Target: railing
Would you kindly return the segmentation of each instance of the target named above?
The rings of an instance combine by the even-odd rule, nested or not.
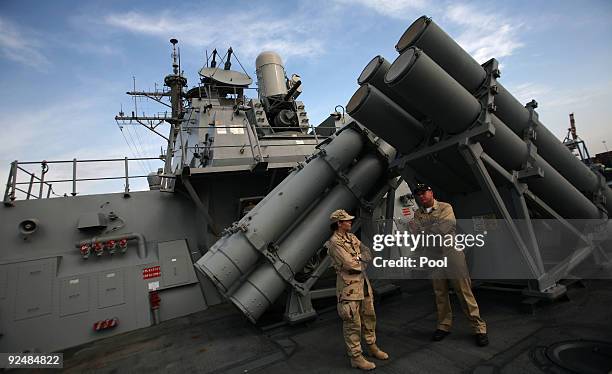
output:
[[[25,200],[48,198],[52,195],[60,197],[53,189],[53,183],[72,183],[72,190],[70,194],[73,196],[78,195],[76,182],[125,179],[124,193],[128,195],[130,186],[129,180],[136,178],[146,178],[148,175],[129,175],[128,161],[160,160],[164,162],[164,157],[125,158],[114,159],[63,160],[27,162],[12,161],[3,200],[5,205],[11,206],[17,198],[17,191],[25,194]],[[174,150],[171,154],[181,151],[181,168],[186,164],[186,154],[188,149],[198,149],[207,150],[225,148],[245,148],[249,146],[254,161],[263,161],[264,157],[261,148],[270,147],[283,147],[291,146],[291,144],[276,143],[260,144],[260,137],[250,131],[254,128],[246,122],[243,126],[190,126],[186,127],[180,126],[179,136],[183,137],[182,132],[189,129],[203,128],[212,129],[226,129],[229,133],[233,130],[240,129],[247,133],[248,144],[239,145],[210,145],[185,147],[181,145],[180,150]],[[123,162],[125,172],[122,176],[82,178],[77,178],[77,163],[98,163],[100,162]],[[310,135],[315,142],[313,145],[318,145],[326,136],[317,135],[318,128],[312,125],[299,127],[270,127],[256,126],[255,130],[262,129],[303,131],[308,128],[308,132],[300,135],[306,137]],[[45,178],[51,164],[72,164],[72,178],[46,180]],[[41,165],[40,176],[24,168],[27,165]],[[18,181],[19,172],[29,175],[29,181]],[[282,138],[285,134],[266,135],[270,138]],[[292,135],[287,134],[286,138],[290,139],[294,138]],[[27,184],[27,190],[20,187]],[[33,192],[33,188],[37,188],[37,193]],[[294,137],[299,140],[305,140],[302,138]]]
[[[129,158],[128,157],[115,159],[99,159],[77,160],[76,158],[72,160],[61,160],[34,162],[20,162],[16,160],[12,161],[4,196],[4,204],[8,206],[12,205],[17,198],[17,191],[24,193],[27,201],[31,198],[39,199],[46,198],[50,198],[52,194],[55,196],[60,196],[53,189],[53,183],[72,183],[72,196],[77,195],[77,182],[87,181],[110,180],[125,179],[125,184],[124,193],[128,195],[130,186],[129,180],[135,178],[146,178],[148,175],[129,175],[129,161],[158,160],[164,159],[154,157],[136,158]],[[82,163],[98,163],[100,162],[123,162],[125,174],[121,176],[86,178],[77,178],[77,164]],[[72,164],[72,178],[66,179],[44,180],[51,164]],[[26,169],[21,165],[41,165],[40,177]],[[19,170],[29,176],[29,181],[18,182]],[[32,193],[32,189],[38,186],[38,195]],[[19,187],[17,187],[23,185],[27,185],[27,191]]]

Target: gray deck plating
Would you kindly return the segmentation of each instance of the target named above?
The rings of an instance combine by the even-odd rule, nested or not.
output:
[[[474,345],[466,319],[459,311],[459,305],[453,299],[456,318],[452,334],[443,341],[435,343],[429,340],[435,321],[432,291],[427,281],[412,281],[402,285],[403,293],[383,299],[377,307],[379,345],[390,353],[391,359],[386,362],[377,362],[379,373],[514,373],[565,372],[548,362],[542,354],[542,348],[559,341],[577,339],[609,340],[612,335],[612,322],[609,314],[612,303],[612,281],[590,281],[587,288],[572,287],[569,291],[570,301],[553,303],[540,307],[534,315],[522,313],[518,307],[520,299],[517,295],[481,290],[475,290],[482,313],[489,326],[491,345],[482,349]],[[265,332],[247,322],[241,314],[230,305],[223,304],[198,313],[172,320],[150,328],[134,331],[66,350],[64,354],[66,372],[112,373],[146,372],[185,373],[355,373],[355,369],[350,368],[344,352],[340,320],[333,311],[321,314],[319,318],[308,325],[279,327]]]

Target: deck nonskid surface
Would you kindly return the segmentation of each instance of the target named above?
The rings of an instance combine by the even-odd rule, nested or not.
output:
[[[542,354],[544,348],[558,341],[581,339],[608,341],[612,340],[612,281],[589,281],[586,288],[572,287],[568,291],[569,301],[546,304],[537,308],[535,314],[526,313],[520,309],[521,298],[516,294],[475,289],[482,316],[488,324],[491,344],[481,349],[474,344],[469,325],[453,295],[454,325],[452,333],[441,342],[430,342],[430,336],[435,328],[435,316],[432,289],[425,281],[404,283],[401,293],[384,298],[377,306],[377,324],[378,344],[392,356],[388,361],[376,361],[378,373],[405,373],[504,372],[540,373],[552,364]],[[324,312],[314,321],[298,326],[286,326],[265,330],[251,324],[232,306],[223,304],[189,316],[165,322],[153,327],[127,333],[66,350],[64,354],[66,372],[116,373],[151,372],[184,373],[356,373],[349,366],[341,333],[341,322],[334,311]]]

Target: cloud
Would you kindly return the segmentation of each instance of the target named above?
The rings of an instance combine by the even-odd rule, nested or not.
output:
[[[179,14],[169,11],[163,11],[155,15],[134,11],[123,14],[112,14],[105,17],[104,24],[138,34],[153,36],[165,39],[172,37],[178,38],[181,43],[201,48],[220,43],[224,45],[231,45],[238,53],[240,57],[252,58],[264,49],[273,49],[286,59],[293,56],[303,57],[320,55],[323,51],[323,42],[315,36],[318,32],[316,24],[307,19],[300,19],[301,15],[289,17],[272,17],[263,13],[232,12],[225,15],[212,15],[208,16]]]
[[[525,104],[533,99],[539,102],[544,98],[549,96],[551,92],[551,88],[543,84],[537,83],[527,82],[529,83],[523,83],[513,86],[508,87],[509,90],[514,96],[521,104]]]
[[[509,86],[508,89],[518,101],[524,104],[534,99],[538,102],[540,107],[545,110],[551,108],[568,108],[569,112],[575,108],[582,108],[586,105],[592,104],[596,100],[609,96],[612,88],[612,81],[598,83],[597,85],[585,86],[577,88],[553,87],[538,83],[528,82]]]
[[[95,162],[77,163],[77,179],[120,177],[116,179],[78,181],[76,187],[79,195],[103,193],[123,192],[125,180],[122,178],[125,174],[123,156],[134,157],[131,147],[118,143],[113,145],[111,150],[97,147],[84,147],[53,155],[47,160],[71,160],[75,158],[80,161],[87,160],[110,159],[116,159],[120,161],[104,162]],[[72,193],[72,187],[73,167],[71,162],[49,164],[49,168],[45,176],[45,181],[57,181],[52,184],[54,194],[60,195]],[[154,170],[163,167],[163,162],[159,160],[129,160],[130,191],[148,190],[147,178],[133,178],[137,176],[143,176]],[[23,190],[27,190],[30,177],[25,171],[19,169],[17,183],[23,183],[17,186]],[[34,164],[20,164],[23,169],[40,177],[41,173],[41,163]],[[0,169],[0,180],[7,181],[9,168],[9,160],[3,160]],[[143,157],[150,157],[158,150],[156,146],[144,145],[139,149],[144,153]],[[33,183],[32,193],[38,195],[40,183]],[[25,198],[25,193],[18,191],[16,194],[19,200]],[[47,186],[45,186],[43,193],[46,197]],[[33,161],[37,158],[30,158],[26,161]],[[56,182],[61,180],[69,180],[69,182]],[[42,161],[42,157],[37,160]]]
[[[566,134],[569,123],[569,113],[575,112],[579,136],[586,142],[592,155],[605,150],[601,141],[606,139],[610,141],[609,120],[611,113],[608,103],[612,100],[612,80],[597,83],[574,88],[569,88],[554,84],[548,85],[531,82],[505,86],[523,105],[534,98],[538,103],[537,112],[542,123],[561,141]]]
[[[28,111],[24,116],[22,108],[16,108],[5,114],[5,118],[18,118],[18,121],[3,121],[0,126],[4,132],[11,134],[11,142],[7,142],[0,150],[0,181],[7,181],[10,162],[16,159],[23,161],[60,160],[110,159],[127,157],[153,157],[159,154],[160,140],[154,135],[150,135],[147,130],[134,126],[124,126],[125,141],[109,115],[100,113],[100,98],[82,97],[73,96],[40,106],[34,111]],[[124,162],[96,162],[94,163],[79,163],[77,167],[77,178],[115,177],[124,175]],[[121,192],[124,180],[95,181],[79,182],[77,186],[79,194],[87,194],[109,192]],[[148,161],[129,161],[129,175],[145,175],[163,165],[160,161],[150,160]],[[72,179],[72,163],[51,164],[45,180]],[[71,192],[72,183],[53,183],[53,190],[60,194]],[[131,190],[141,190],[147,188],[146,178],[130,180]],[[40,176],[41,168],[40,164],[23,165],[23,168]],[[20,170],[18,182],[29,182],[29,176]],[[27,184],[20,187],[26,190]],[[38,184],[33,190],[38,191]],[[159,128],[162,132],[166,129]]]
[[[70,48],[78,53],[103,57],[110,57],[123,56],[123,51],[117,47],[118,46],[102,43],[98,43],[87,41],[71,42],[73,41],[66,41],[57,44],[64,48]]]
[[[414,15],[410,11],[422,9],[426,6],[426,0],[334,0],[338,3],[347,6],[351,6],[358,4],[362,6],[373,10],[382,15],[403,20],[408,19],[413,19]]]
[[[77,125],[71,121],[66,121],[66,116],[70,113],[75,116],[82,115],[84,119],[89,111],[94,105],[96,101],[92,98],[72,98],[72,99],[51,104],[47,106],[39,106],[36,110],[25,113],[15,110],[14,113],[5,113],[5,118],[18,118],[18,121],[6,121],[2,124],[2,128],[6,133],[10,133],[13,141],[5,143],[0,151],[0,158],[4,159],[8,156],[23,150],[28,149],[39,144],[41,139],[48,139],[48,145],[54,144],[54,140],[60,140],[65,134],[70,132],[70,127]],[[76,110],[71,113],[71,108]]]
[[[51,62],[40,52],[40,42],[29,32],[21,29],[13,23],[5,19],[0,17],[0,53],[3,57],[22,64],[30,66],[40,71],[46,71]]]
[[[482,63],[494,57],[499,59],[510,55],[523,45],[518,38],[518,32],[522,24],[494,12],[485,12],[479,8],[465,4],[452,4],[445,8],[441,6],[435,7],[427,11],[449,23],[458,26],[458,33],[455,38],[459,44],[471,54],[478,62]],[[372,10],[384,16],[401,20],[416,20],[415,11],[425,11],[428,4],[428,0],[335,0],[336,5],[353,6],[357,4]],[[435,8],[441,8],[440,12]]]
[[[592,105],[595,101],[603,98],[607,98],[607,100],[602,100],[604,103],[612,97],[610,93],[612,88],[612,81],[607,82],[602,82],[596,85],[577,88],[564,88],[556,90],[555,93],[545,97],[547,98],[546,105],[552,108],[573,108],[569,110],[573,110],[575,108],[583,108]]]
[[[458,35],[456,41],[480,63],[484,63],[491,58],[500,58],[512,55],[515,50],[523,46],[523,43],[519,41],[518,32],[522,25],[521,23],[491,12],[484,13],[476,7],[463,4],[453,4],[446,9],[444,17],[449,21],[461,27]]]

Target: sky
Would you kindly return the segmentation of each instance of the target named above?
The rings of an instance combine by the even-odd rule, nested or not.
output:
[[[133,88],[134,78],[138,89],[151,90],[162,85],[163,77],[171,72],[171,37],[179,40],[182,67],[191,87],[198,83],[197,71],[205,64],[205,52],[217,48],[223,54],[230,45],[248,74],[255,78],[255,58],[263,50],[274,50],[282,56],[288,76],[295,73],[302,77],[303,100],[312,124],[319,124],[339,105],[345,105],[357,88],[357,78],[367,63],[378,54],[392,62],[397,56],[394,46],[407,27],[421,15],[430,16],[481,64],[494,56],[500,61],[502,75],[499,80],[523,103],[536,98],[541,122],[561,139],[565,137],[569,123],[568,113],[575,113],[578,132],[594,155],[612,147],[612,1],[485,1],[481,2],[416,0],[240,1],[62,1],[0,0],[0,128],[5,139],[0,149],[0,180],[6,181],[11,161],[64,160],[159,156],[164,140],[140,126],[119,127],[113,118],[122,108],[127,114],[133,110],[134,101],[124,93]],[[78,177],[107,177],[123,175],[122,163],[78,164]],[[79,194],[122,191],[123,181],[81,182],[77,188]],[[144,175],[162,166],[160,160],[130,162],[130,174]],[[72,165],[51,164],[46,180],[70,177]],[[137,102],[139,114],[164,112],[167,108],[141,99]],[[72,185],[54,184],[56,194],[70,193]],[[132,190],[146,189],[146,181],[131,181]],[[27,166],[40,175],[40,164]]]

